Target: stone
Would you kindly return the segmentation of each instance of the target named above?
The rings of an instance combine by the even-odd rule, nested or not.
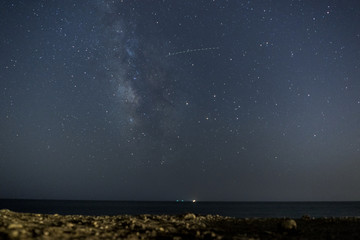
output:
[[[291,219],[286,219],[282,221],[281,222],[279,226],[280,230],[288,232],[289,231],[295,231],[297,229],[297,225],[295,220]]]
[[[9,229],[14,229],[23,228],[23,225],[18,223],[13,223],[9,225],[8,228]]]
[[[15,230],[11,232],[10,235],[11,237],[15,238],[19,237],[19,233],[20,235],[19,231]]]
[[[192,213],[189,213],[185,215],[184,218],[186,220],[192,220],[196,219],[196,215]]]
[[[75,226],[73,223],[67,223],[66,226],[71,228]]]

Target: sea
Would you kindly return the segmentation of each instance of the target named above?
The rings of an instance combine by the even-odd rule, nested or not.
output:
[[[7,209],[18,212],[36,213],[70,215],[108,215],[112,216],[117,215],[166,214],[177,215],[188,213],[193,213],[203,215],[217,215],[241,218],[280,218],[284,217],[295,218],[299,218],[305,215],[312,217],[360,217],[360,202],[206,202],[196,201],[198,202],[176,201],[171,202],[153,201],[83,201],[61,200],[24,200],[0,199],[0,209]]]

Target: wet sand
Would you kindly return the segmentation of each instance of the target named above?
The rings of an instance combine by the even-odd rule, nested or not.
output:
[[[190,213],[181,215],[145,215],[133,216],[129,215],[109,216],[93,216],[49,214],[19,213],[8,210],[0,210],[0,239],[175,239],[237,239],[241,240],[260,239],[360,239],[360,217],[326,218],[312,218],[306,215],[300,219],[268,218],[257,218],[243,219],[209,215],[203,216]]]

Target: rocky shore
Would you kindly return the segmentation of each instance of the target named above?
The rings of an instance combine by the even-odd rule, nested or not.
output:
[[[128,215],[112,216],[95,216],[19,213],[8,210],[0,210],[0,239],[175,239],[237,239],[241,240],[260,239],[360,239],[360,218],[353,217],[335,218],[312,218],[306,215],[300,219],[258,218],[242,219],[210,215],[203,216],[190,213],[181,215],[146,215],[132,216]]]

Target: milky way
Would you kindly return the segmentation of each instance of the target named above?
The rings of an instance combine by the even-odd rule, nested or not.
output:
[[[121,6],[109,6],[111,12],[105,12],[102,20],[104,23],[104,37],[100,38],[99,45],[104,46],[107,50],[105,55],[104,71],[105,79],[111,82],[111,87],[113,91],[110,97],[113,104],[111,111],[114,116],[114,121],[118,121],[123,128],[132,128],[134,136],[138,135],[155,134],[153,135],[163,134],[168,129],[162,129],[169,126],[171,116],[176,112],[174,85],[176,82],[176,72],[173,66],[167,63],[163,56],[164,47],[161,44],[161,39],[151,38],[151,34],[146,40],[140,38],[138,23],[134,23],[139,17],[129,20],[125,23],[126,16],[119,18],[114,18],[113,13],[121,11]],[[175,129],[176,123],[173,123],[171,127]],[[152,129],[145,134],[145,129]]]

